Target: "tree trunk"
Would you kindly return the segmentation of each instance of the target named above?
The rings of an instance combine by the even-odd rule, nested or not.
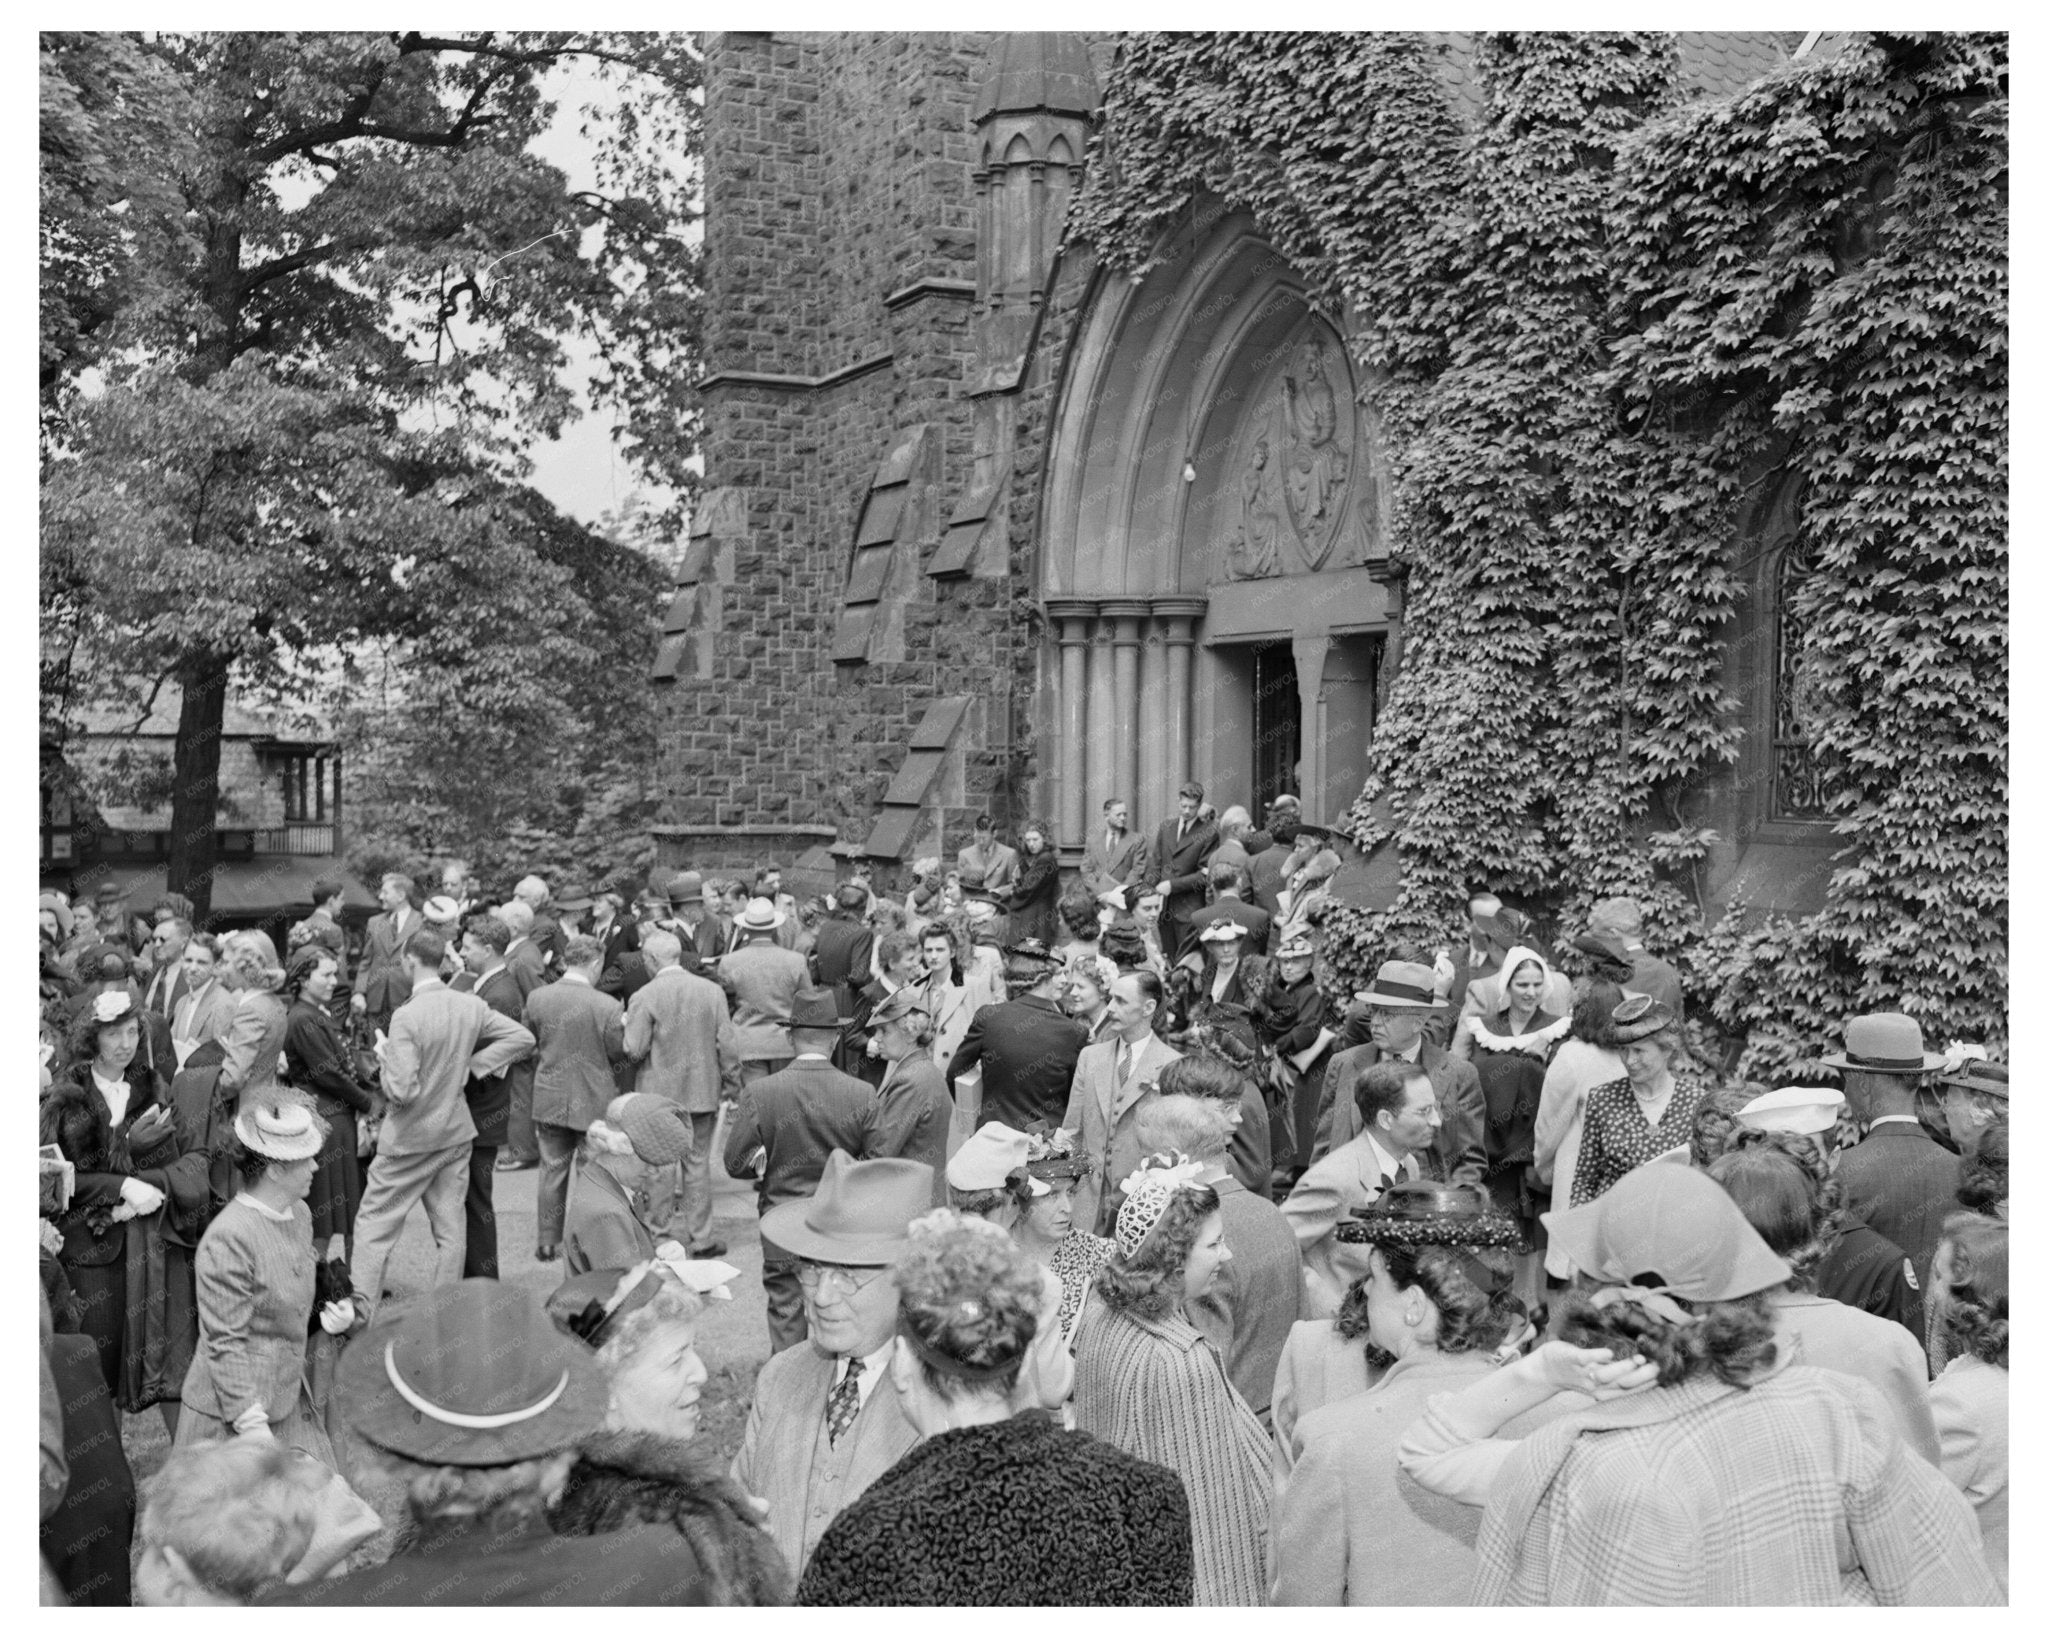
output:
[[[178,672],[182,702],[174,749],[170,849],[167,870],[167,890],[185,895],[193,902],[195,925],[202,926],[209,920],[216,853],[216,815],[219,797],[219,765],[229,671],[225,659],[207,652],[192,660]]]

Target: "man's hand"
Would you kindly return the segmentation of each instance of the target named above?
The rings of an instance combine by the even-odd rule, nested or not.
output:
[[[351,1013],[362,1014],[367,1012],[367,1005],[366,996],[360,992],[352,994],[350,1005]]]

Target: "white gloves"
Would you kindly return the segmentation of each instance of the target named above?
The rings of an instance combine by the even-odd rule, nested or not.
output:
[[[252,1406],[236,1417],[232,1424],[238,1436],[274,1440],[265,1408],[261,1404]]]
[[[139,1178],[124,1178],[120,1186],[120,1198],[136,1216],[146,1215],[159,1209],[163,1204],[164,1196],[161,1190]]]
[[[347,1331],[356,1318],[352,1298],[326,1303],[321,1310],[319,1321],[322,1330],[329,1335],[340,1335]]]

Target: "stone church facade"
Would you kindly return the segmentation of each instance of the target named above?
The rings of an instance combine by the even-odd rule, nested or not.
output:
[[[1378,431],[1337,328],[1311,310],[1302,282],[1244,214],[1193,205],[1142,282],[1104,272],[1061,236],[1116,45],[1108,34],[724,34],[705,44],[706,486],[655,667],[669,822],[656,830],[665,858],[706,865],[805,860],[817,872],[866,856],[886,882],[914,858],[955,852],[982,810],[1010,831],[1038,817],[1074,863],[1106,799],[1123,796],[1147,831],[1171,813],[1178,785],[1199,778],[1219,806],[1298,790],[1309,818],[1340,819],[1370,768],[1374,712],[1401,657],[1401,584],[1388,564]],[[1712,863],[1710,894],[1803,909],[1818,899],[1831,843],[1780,766],[1774,731],[1775,575],[1793,550],[1782,496],[1753,519],[1754,593],[1729,636],[1730,680],[1760,716],[1741,765],[1711,795],[1726,842]],[[1684,35],[1685,83],[1702,93],[1740,86],[1799,49],[1800,35]],[[1445,36],[1445,95],[1469,112],[1477,105],[1457,36]]]

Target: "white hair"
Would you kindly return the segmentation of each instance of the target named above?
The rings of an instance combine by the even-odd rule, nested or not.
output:
[[[506,925],[515,938],[530,933],[535,917],[532,907],[522,899],[514,898],[501,905],[494,914]]]
[[[549,900],[549,889],[547,883],[541,878],[535,875],[529,875],[521,879],[514,890],[514,897],[536,907],[543,905]]]

